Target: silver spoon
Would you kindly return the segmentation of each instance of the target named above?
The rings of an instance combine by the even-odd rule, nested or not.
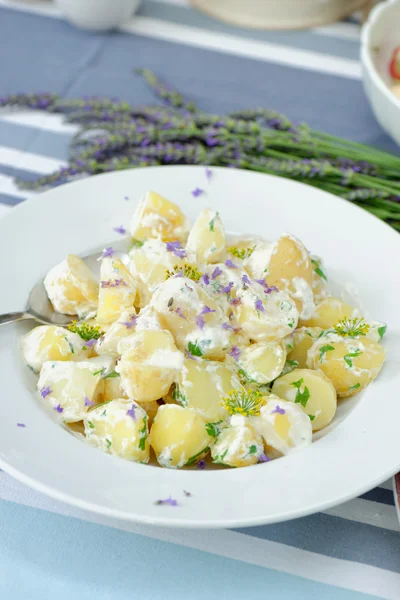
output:
[[[56,325],[63,326],[67,325],[73,320],[79,319],[76,315],[67,315],[55,312],[47,296],[42,278],[33,288],[29,296],[27,310],[20,312],[13,312],[0,315],[0,326],[6,324],[29,319],[45,325]],[[83,258],[84,262],[97,277],[99,274],[99,264],[98,260],[102,250],[97,251],[97,252]],[[117,254],[125,263],[127,257],[123,249],[118,251]],[[123,242],[119,242],[113,245],[114,249],[118,246],[127,246]]]

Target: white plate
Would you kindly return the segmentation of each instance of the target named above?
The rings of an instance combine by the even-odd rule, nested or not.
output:
[[[120,172],[86,179],[48,192],[17,207],[0,222],[1,313],[23,309],[32,285],[69,252],[84,254],[111,244],[115,238],[112,227],[128,223],[136,202],[146,190],[153,189],[178,203],[192,220],[205,205],[220,211],[227,230],[259,234],[272,239],[287,231],[294,233],[315,253],[325,258],[328,276],[343,285],[352,281],[351,291],[358,287],[361,300],[369,316],[389,323],[385,343],[388,353],[387,361],[376,382],[352,400],[343,401],[332,426],[310,447],[296,454],[268,463],[242,469],[220,470],[171,470],[131,463],[105,454],[84,444],[54,423],[33,395],[35,380],[23,365],[19,354],[18,339],[30,325],[8,326],[0,330],[0,376],[2,383],[0,430],[0,466],[21,481],[59,500],[108,516],[160,525],[195,527],[234,527],[276,522],[309,514],[345,501],[370,489],[400,470],[400,403],[398,397],[400,382],[398,343],[400,328],[400,281],[397,263],[400,252],[400,236],[385,224],[350,203],[315,189],[286,180],[249,172],[214,168],[211,182],[207,183],[204,168],[175,166]],[[170,497],[178,499],[179,507],[155,506],[155,500]],[[196,198],[190,194],[195,187],[204,188],[207,192]],[[18,422],[26,423],[26,428],[17,427]],[[185,497],[184,490],[193,496]]]

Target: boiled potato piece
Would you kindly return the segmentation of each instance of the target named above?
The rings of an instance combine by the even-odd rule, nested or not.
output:
[[[84,422],[86,439],[92,445],[110,454],[135,462],[148,463],[150,455],[148,437],[148,417],[145,411],[133,401],[122,398],[117,398],[93,408],[85,415]]]
[[[358,310],[350,306],[339,299],[332,297],[328,297],[317,305],[312,316],[306,320],[301,320],[300,324],[309,327],[319,327],[323,329],[328,329],[332,327],[344,318],[350,318],[354,316],[358,316]]]
[[[119,342],[130,335],[137,330],[137,321],[138,319],[135,308],[131,307],[120,315],[119,320],[114,322],[107,330],[104,335],[99,338],[96,343],[95,348],[96,353],[100,355],[105,355],[117,357],[119,356],[118,347]]]
[[[160,404],[157,402],[141,402],[140,404],[138,403],[141,407],[146,413],[148,418],[148,427],[150,428],[155,417],[158,411]]]
[[[121,384],[121,378],[115,371],[111,373],[111,377],[106,377],[103,383],[102,402],[108,402],[115,399],[128,398]],[[119,376],[113,376],[117,374]]]
[[[193,465],[208,452],[213,438],[207,433],[206,420],[194,411],[174,404],[167,404],[159,407],[158,411],[151,428],[150,443],[161,466],[172,468],[179,468]]]
[[[321,333],[322,329],[318,327],[301,327],[294,332],[287,340],[290,345],[287,349],[288,354],[287,355],[288,362],[295,368],[307,368],[307,352]]]
[[[115,369],[121,376],[121,385],[129,397],[141,402],[158,400],[167,393],[183,365],[183,355],[177,350],[172,336],[168,330],[147,330],[140,333],[136,333],[129,337],[130,343],[130,349],[125,352]]]
[[[188,227],[188,223],[183,213],[177,205],[152,191],[148,191],[138,205],[134,213],[130,226],[130,231],[131,235],[134,239],[146,241],[149,238],[159,238],[165,241],[179,240],[184,242],[187,236]]]
[[[68,423],[82,420],[90,407],[101,399],[104,381],[102,377],[112,371],[114,361],[105,357],[103,359],[95,358],[80,362],[54,361],[46,361],[42,367],[37,387],[45,405],[54,409],[61,421]]]
[[[34,371],[39,372],[44,362],[49,361],[79,361],[88,358],[89,350],[80,336],[61,327],[53,326],[40,326],[33,329],[23,337],[21,344],[23,356],[26,362]]]
[[[189,253],[193,253],[196,257],[198,262],[203,263],[216,263],[220,261],[225,249],[225,235],[223,225],[218,213],[209,209],[204,209],[197,218],[189,234],[187,242],[186,249]]]
[[[148,303],[155,288],[164,282],[167,278],[169,273],[183,269],[186,262],[186,255],[181,258],[177,254],[185,254],[164,243],[158,239],[149,239],[143,243],[142,247],[134,247],[130,252],[130,270],[133,275],[139,282],[138,291],[138,304],[142,307]],[[170,252],[167,248],[171,248]]]
[[[257,463],[264,450],[264,445],[262,437],[255,429],[247,418],[241,415],[232,415],[229,420],[227,426],[223,427],[216,439],[211,451],[213,462],[233,467],[244,467]]]
[[[316,341],[307,354],[309,366],[313,369],[321,371],[331,380],[337,392],[338,396],[343,397],[351,396],[360,391],[376,378],[384,362],[385,352],[382,346],[366,337],[353,338],[340,336],[333,333],[324,336]]]
[[[305,369],[295,369],[295,370],[280,377],[275,381],[272,387],[272,393],[287,401],[299,404],[311,420],[313,432],[319,430],[327,426],[332,420],[336,412],[337,402],[336,390],[331,382],[322,372]]]
[[[173,394],[173,399],[183,406],[192,409],[200,414],[209,421],[214,422],[224,419],[229,415],[226,410],[221,404],[224,397],[227,396],[232,389],[242,389],[237,377],[227,364],[212,361],[185,359],[183,368],[180,372],[177,381]]]
[[[269,383],[278,377],[282,371],[285,365],[286,353],[282,342],[261,342],[249,346],[242,352],[238,360],[239,373],[244,383],[253,383],[261,385]]]
[[[242,288],[237,290],[236,296],[239,303],[232,306],[232,310],[238,324],[251,339],[258,342],[267,342],[282,339],[296,329],[298,318],[298,312],[294,303],[286,293],[274,291],[267,294],[259,283],[249,282],[249,284],[244,284]]]
[[[118,320],[125,311],[133,308],[136,295],[136,285],[135,281],[126,267],[119,258],[113,257],[106,257],[102,260],[100,276],[99,301],[96,319],[99,324],[110,324]]]
[[[179,349],[195,355],[213,359],[224,359],[227,349],[231,346],[232,330],[222,328],[223,315],[221,310],[215,301],[202,286],[185,277],[172,277],[157,288],[153,295],[152,304],[162,325],[172,333]]]
[[[295,302],[298,310],[302,318],[309,318],[314,308],[312,288],[312,264],[307,250],[301,242],[292,235],[284,234],[274,243],[264,243],[255,249],[248,261],[247,268],[254,279],[265,279],[270,287],[275,286],[280,290],[286,291]]]
[[[44,284],[48,297],[53,306],[55,311],[65,314],[83,316],[97,309],[98,300],[98,285],[94,276],[82,260],[77,255],[69,254],[65,260],[51,269],[45,277]]]
[[[295,404],[284,400],[271,393],[266,399],[266,404],[261,408],[259,416],[249,417],[253,426],[261,435],[267,445],[267,454],[275,457],[278,455],[285,455],[304,448],[311,444],[312,440],[312,427],[310,419],[303,411],[299,404]]]

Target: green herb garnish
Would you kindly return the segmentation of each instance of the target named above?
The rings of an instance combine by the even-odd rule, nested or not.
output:
[[[377,329],[379,335],[381,340],[385,334],[387,330],[387,325],[385,324]]]
[[[256,247],[256,246],[244,248],[240,248],[240,249],[234,246],[228,249],[229,252],[234,256],[242,260],[243,260],[250,257],[254,251]]]
[[[216,456],[214,460],[212,461],[216,464],[224,464],[224,459],[226,456],[229,450],[229,446],[222,454],[221,456]]]
[[[350,319],[344,318],[337,323],[334,327],[335,333],[341,336],[346,337],[352,337],[365,336],[368,332],[371,326],[362,318]]]
[[[104,367],[99,370],[95,372],[93,372],[93,376],[102,375],[103,375],[106,370],[106,367]]]
[[[69,339],[65,336],[64,338],[68,345],[72,354],[75,354],[74,348],[72,344]]]
[[[254,444],[250,446],[249,451],[249,455],[253,455],[256,454],[257,450],[257,445]]]
[[[304,382],[303,378],[291,383],[291,385],[298,389],[297,390],[297,391],[295,399],[295,403],[300,403],[305,408],[310,397],[310,393],[308,387],[304,385],[304,389],[302,393],[301,390],[301,386],[302,386]]]
[[[362,354],[362,351],[358,349],[356,349],[356,350],[352,352],[347,354],[343,357],[345,361],[349,368],[351,368],[353,367],[353,363],[351,359],[357,357]]]
[[[218,216],[218,212],[216,212],[214,217],[213,218],[209,223],[209,230],[213,232],[214,232],[215,222],[215,221]]]
[[[189,342],[188,345],[188,352],[193,356],[202,357],[203,355],[203,353],[198,343],[196,342]]]
[[[189,459],[185,465],[186,466],[191,466],[196,463],[201,456],[210,450],[210,449],[208,446],[202,450],[195,455],[190,458]]]
[[[107,437],[106,439],[107,446],[108,450],[110,448],[112,444],[111,439],[110,441]]]
[[[224,421],[220,420],[219,421],[206,423],[206,430],[208,434],[212,437],[216,437],[220,434],[221,428],[218,426]]]
[[[319,348],[320,353],[319,358],[319,360],[321,363],[324,357],[327,352],[335,350],[335,349],[332,345],[328,344],[323,346]]]
[[[90,421],[88,421],[88,424],[91,429],[94,429],[95,428],[94,424]]]
[[[259,416],[261,407],[266,403],[261,393],[257,390],[240,390],[242,391],[233,390],[223,400],[221,404],[223,405],[230,415],[238,414],[249,417],[250,416]]]
[[[139,442],[138,446],[140,450],[144,451],[146,446],[146,440],[148,436],[147,427],[147,423],[148,417],[146,414],[143,419],[143,426],[139,431]]]
[[[321,267],[321,263],[314,259],[311,259],[312,264],[315,266],[314,271],[317,275],[326,281],[327,281],[327,277]]]
[[[187,264],[183,265],[175,265],[171,271],[167,269],[166,280],[180,273],[185,277],[190,279],[194,281],[199,281],[202,275],[202,274],[198,269],[196,265]]]
[[[357,383],[353,385],[354,386],[349,387],[349,391],[350,391],[360,388],[360,383]]]
[[[172,396],[174,400],[184,407],[187,407],[188,403],[188,399],[187,398],[180,390],[179,386],[176,382],[172,392]]]
[[[113,371],[112,371],[108,374],[103,377],[103,379],[108,379],[121,377],[120,376],[119,372],[118,374],[115,370]]]
[[[140,240],[133,238],[131,240],[131,247],[134,248],[138,248],[143,246],[144,244],[144,242]]]

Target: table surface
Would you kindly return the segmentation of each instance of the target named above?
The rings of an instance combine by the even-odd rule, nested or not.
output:
[[[282,524],[236,530],[206,531],[162,529],[111,521],[56,502],[21,485],[5,473],[0,473],[0,597],[9,600],[63,599],[96,600],[207,598],[242,598],[252,591],[269,599],[300,600],[312,597],[325,600],[400,599],[400,538],[390,481],[365,495],[326,512]],[[243,107],[266,106],[285,112],[293,121],[305,121],[316,128],[399,152],[374,120],[363,92],[359,59],[359,27],[351,21],[304,32],[264,32],[236,29],[190,10],[184,0],[146,0],[135,18],[117,33],[96,35],[74,29],[64,21],[50,1],[0,0],[1,96],[14,92],[52,91],[70,97],[85,95],[113,95],[136,104],[155,102],[142,80],[133,76],[133,68],[148,67],[165,78],[205,110],[222,113]],[[14,185],[13,176],[29,177],[50,172],[64,164],[68,154],[68,143],[75,130],[57,116],[28,112],[0,113],[0,214],[4,214],[28,196]]]

